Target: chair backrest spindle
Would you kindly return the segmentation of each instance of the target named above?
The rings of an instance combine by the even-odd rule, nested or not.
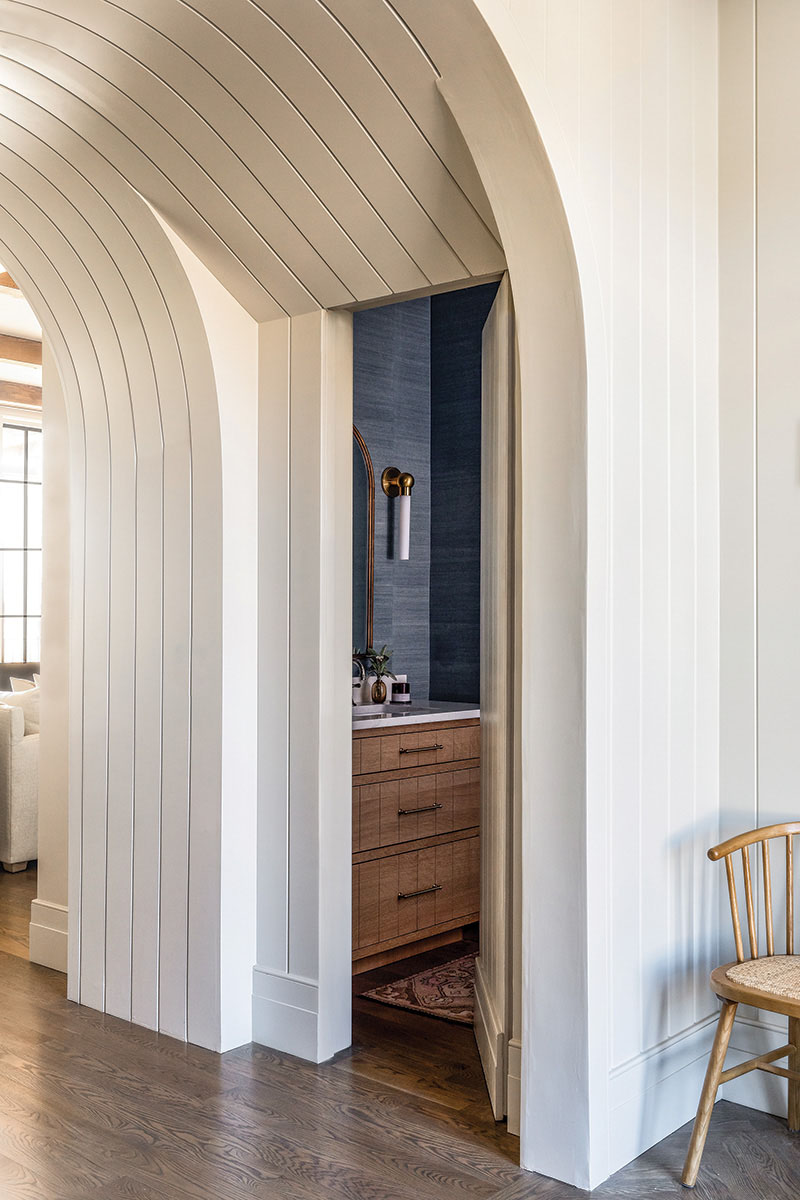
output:
[[[741,851],[742,857],[746,907],[751,958],[754,959],[758,958],[758,947],[752,883],[749,852],[749,847],[744,846]]]
[[[735,941],[737,962],[744,962],[744,954],[740,921],[739,914],[732,856],[727,854],[725,860]]]
[[[769,842],[765,839],[762,843],[762,855],[766,934],[767,956],[774,956],[774,932],[770,865]]]
[[[786,834],[786,953],[791,956],[794,952],[794,931],[793,926],[794,904],[793,863],[793,834]]]

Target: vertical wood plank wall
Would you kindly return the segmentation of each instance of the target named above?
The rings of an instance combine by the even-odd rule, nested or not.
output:
[[[0,202],[5,212],[3,258],[37,310],[61,377],[69,430],[71,486],[71,545],[69,703],[61,715],[70,737],[70,996],[85,1004],[212,1048],[219,1046],[221,544],[220,439],[213,371],[202,321],[190,285],[154,216],[89,145],[71,134],[61,158],[4,112],[0,172]]]
[[[31,960],[66,973],[68,958],[68,866],[67,862],[68,814],[66,801],[69,779],[69,729],[64,717],[69,705],[69,683],[70,497],[70,459],[66,409],[63,391],[50,347],[46,342],[42,344],[44,454],[42,496],[43,520],[43,609],[48,615],[42,626],[42,660],[47,662],[47,686],[41,698],[37,896],[32,905],[29,948]]]
[[[722,535],[723,557],[721,761],[723,834],[797,817],[800,770],[800,639],[797,614],[800,609],[800,439],[800,405],[797,386],[797,330],[800,319],[800,221],[797,208],[800,162],[795,123],[800,99],[797,64],[800,53],[800,9],[789,0],[738,0],[721,8],[724,17],[721,67],[728,85],[722,97],[721,178],[721,355],[728,368],[722,395]],[[785,1041],[786,1023],[766,1013],[752,1012],[735,1024],[731,1052],[743,1058],[770,1050]],[[767,1077],[732,1081],[724,1090],[727,1098],[786,1115],[786,1090]],[[780,919],[785,903],[784,888],[776,878],[774,899]],[[729,921],[724,927],[723,954],[732,959]]]
[[[226,1050],[252,1040],[251,977],[256,956],[257,732],[258,567],[260,524],[254,517],[258,507],[258,385],[258,324],[166,224],[162,225],[185,270],[204,321],[215,374],[222,459],[222,772],[221,776],[219,985],[220,993],[220,1048]]]
[[[610,1049],[608,1170],[613,1170],[692,1115],[702,1074],[706,1022],[714,1009],[705,971],[714,955],[717,920],[704,852],[717,830],[717,631],[718,627],[716,245],[717,155],[717,4],[630,0],[506,0],[554,107],[588,215],[607,332],[610,409],[606,461],[612,490],[605,528],[589,508],[590,538],[607,540],[610,653],[604,683],[608,730],[607,786],[612,814],[608,845],[590,845],[589,856],[610,853],[611,898],[608,1003]],[[647,1100],[648,1089],[662,1079],[659,1103]],[[589,390],[589,429],[595,429]]]
[[[253,973],[253,1040],[320,1062],[350,1043],[351,877],[351,729],[349,687],[351,614],[352,365],[352,317],[347,313],[317,312],[260,326],[259,505],[261,525],[259,573],[259,755],[257,964]]]

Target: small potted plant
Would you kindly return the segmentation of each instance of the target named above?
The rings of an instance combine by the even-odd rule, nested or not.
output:
[[[371,694],[373,703],[380,704],[386,700],[387,690],[385,681],[386,676],[394,680],[394,675],[387,667],[393,653],[385,644],[379,652],[373,648],[367,649],[366,656],[369,665],[370,671],[375,677],[372,687]]]

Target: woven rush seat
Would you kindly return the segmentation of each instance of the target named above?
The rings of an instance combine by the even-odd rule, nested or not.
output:
[[[800,955],[784,956],[786,955],[761,958],[738,963],[730,967],[726,973],[731,982],[794,1000],[800,1000]]]

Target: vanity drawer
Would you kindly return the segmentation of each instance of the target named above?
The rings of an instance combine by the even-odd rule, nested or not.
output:
[[[361,775],[480,758],[480,727],[477,721],[474,725],[446,728],[417,729],[413,732],[399,731],[395,734],[381,734],[373,737],[353,738],[353,775]]]
[[[475,836],[416,851],[395,854],[356,865],[353,870],[353,949],[358,951],[463,919],[474,918],[479,908],[479,838]]]
[[[384,782],[364,784],[353,788],[353,853],[446,833],[480,825],[480,768],[465,768],[393,779]]]

